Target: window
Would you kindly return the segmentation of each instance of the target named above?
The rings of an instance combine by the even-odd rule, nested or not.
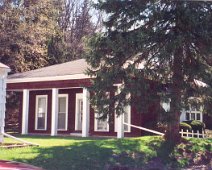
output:
[[[47,95],[37,95],[36,98],[36,117],[35,121],[36,121],[35,125],[35,129],[38,130],[46,130],[47,128]]]
[[[131,124],[131,106],[126,106],[125,109],[124,118],[123,116],[124,122],[125,123]],[[126,125],[124,125],[124,132],[131,132],[131,127]],[[117,115],[115,115],[115,132],[117,132]]]
[[[187,111],[185,117],[186,120],[197,120],[202,121],[202,109],[199,105],[199,107],[193,105],[193,106],[188,107],[191,109]]]
[[[58,97],[58,130],[67,130],[67,125],[68,109],[68,94],[60,94]]]
[[[75,114],[75,130],[77,130],[81,131],[82,129],[82,123],[83,107],[83,95],[82,93],[78,93],[77,95],[76,93],[76,99]]]
[[[95,131],[109,131],[109,125],[108,120],[109,116],[106,116],[108,117],[104,120],[99,119],[102,115],[103,114],[95,113],[95,119],[94,117],[95,121],[94,123],[95,125]],[[111,98],[110,97],[110,93],[108,92],[105,93],[107,99]]]
[[[109,131],[109,128],[108,119],[104,120],[97,119],[102,116],[97,113],[95,113],[95,131]]]
[[[201,115],[202,114],[198,113],[196,115],[196,120],[201,120]]]
[[[196,120],[195,117],[195,113],[190,113],[191,116],[190,117],[191,120]]]
[[[190,113],[188,112],[186,112],[186,120],[190,120]]]

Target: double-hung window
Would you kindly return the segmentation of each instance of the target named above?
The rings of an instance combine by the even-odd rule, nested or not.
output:
[[[95,116],[95,123],[94,121],[95,125],[95,131],[97,131],[108,132],[109,130],[109,122],[108,124],[109,120],[109,116],[107,114],[107,118],[103,120],[102,119],[98,119],[103,115],[100,113],[96,113],[94,114]],[[109,100],[110,94],[109,92],[106,92],[106,96]]]
[[[100,116],[101,118],[102,114],[95,113],[95,131],[109,131],[109,127],[108,118],[104,120],[99,119]]]
[[[82,129],[82,124],[83,108],[83,94],[81,93],[77,93],[76,95],[76,99],[75,103],[76,101],[75,110],[75,130],[81,131]]]
[[[129,105],[127,106],[125,106],[124,111],[123,120],[124,118],[124,123],[131,124],[131,106]],[[124,125],[124,132],[131,132],[131,127],[127,125]],[[115,115],[115,132],[117,132],[117,125],[118,127],[117,122],[118,124],[117,120],[117,118],[118,120],[117,115]]]
[[[46,130],[47,128],[47,99],[48,101],[47,95],[37,95],[36,98],[36,112],[35,125],[35,129],[38,130]]]
[[[58,130],[67,130],[67,126],[68,114],[68,94],[59,94],[58,99]]]
[[[185,119],[188,120],[197,120],[202,121],[202,107],[200,106],[190,105],[190,110],[187,110],[185,115]]]

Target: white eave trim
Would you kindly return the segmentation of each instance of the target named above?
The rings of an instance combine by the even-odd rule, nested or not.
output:
[[[7,83],[15,83],[30,82],[36,82],[51,81],[67,80],[87,79],[91,78],[90,76],[83,74],[74,74],[72,75],[56,76],[45,77],[41,77],[27,78],[15,78],[7,79]]]

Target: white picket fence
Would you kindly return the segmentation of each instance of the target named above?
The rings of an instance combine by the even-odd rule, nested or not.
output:
[[[198,132],[200,131],[194,132],[193,129],[190,133],[187,129],[187,131],[183,131],[183,129],[180,129],[182,130],[178,133],[180,133],[182,137],[188,137],[192,138],[190,137],[199,138],[206,138],[206,135],[202,129],[202,133]]]

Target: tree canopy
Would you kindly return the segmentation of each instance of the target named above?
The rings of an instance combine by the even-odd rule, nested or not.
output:
[[[91,15],[92,8],[89,0],[79,1],[75,0],[5,0],[0,2],[0,61],[5,64],[11,67],[12,72],[10,73],[27,71],[45,66],[68,61],[79,58],[82,58],[84,51],[84,38],[89,35],[92,35],[97,29],[100,22],[92,20]]]
[[[137,97],[139,101],[148,101],[151,95],[145,94],[141,94],[149,89],[147,81],[153,81],[162,84],[168,85],[171,100],[168,118],[169,122],[166,135],[166,139],[176,141],[179,139],[179,126],[180,112],[185,99],[194,94],[190,89],[194,86],[194,79],[199,80],[211,85],[212,73],[212,2],[190,1],[146,0],[148,1],[130,0],[99,0],[96,5],[97,9],[103,11],[107,17],[104,23],[105,28],[105,32],[90,39],[87,58],[88,63],[91,65],[92,69],[88,70],[88,74],[95,77],[91,88],[95,94],[91,100],[100,113],[104,113],[103,118],[105,118],[111,111],[119,114],[123,113],[123,106],[127,105],[131,103],[131,98],[125,98],[129,93],[133,96]],[[121,83],[120,92],[109,100],[105,92],[111,91],[117,83]],[[211,97],[210,90],[204,90],[207,97]],[[111,108],[109,105],[116,103],[116,107]],[[196,90],[197,95],[201,92]]]

